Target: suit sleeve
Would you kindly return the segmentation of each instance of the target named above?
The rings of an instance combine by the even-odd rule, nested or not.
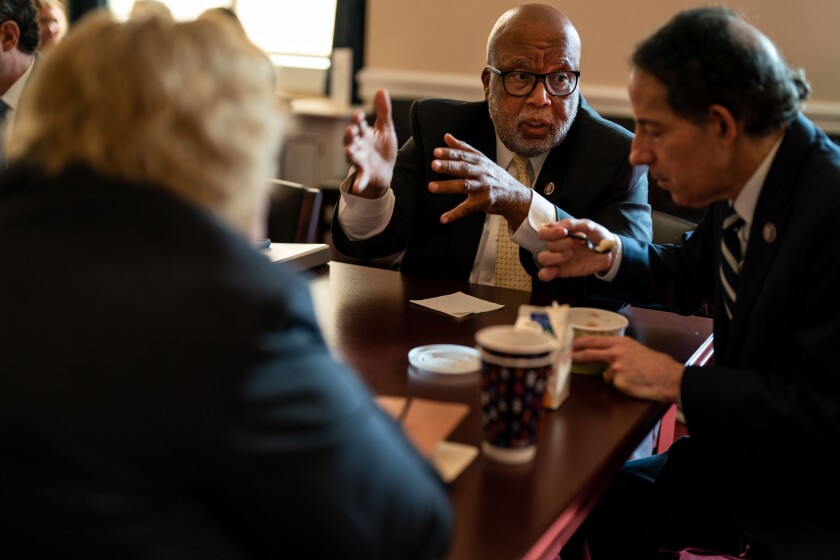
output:
[[[708,264],[715,262],[713,257],[715,240],[711,217],[702,221],[694,231],[685,236],[682,244],[655,245],[622,235],[623,255],[617,275],[613,282],[607,283],[594,278],[587,278],[588,294],[598,297],[648,307],[665,309],[685,315],[696,314],[704,310],[710,311],[714,303],[715,291],[715,267]]]
[[[563,208],[557,207],[557,219],[574,218],[588,218],[605,227],[611,232],[649,243],[652,239],[651,207],[648,203],[648,182],[646,166],[635,166],[625,163],[613,180],[605,190],[596,208],[590,214],[573,216]]]
[[[646,243],[652,240],[652,226],[648,192],[647,166],[632,166],[628,160],[633,135],[623,128],[600,117],[582,101],[575,124],[565,142],[549,155],[541,175],[541,181],[555,181],[557,188],[550,197],[555,206],[557,220],[568,218],[591,219],[614,233]],[[584,279],[558,279],[546,284],[536,281],[533,289],[552,293],[560,299],[578,304],[602,307],[618,307],[622,303],[612,304],[590,297]],[[521,263],[532,276],[536,275],[537,267],[532,255],[521,253]]]
[[[254,333],[253,346],[248,353],[247,373],[236,380],[231,389],[230,416],[226,420],[221,471],[227,480],[226,495],[240,516],[239,523],[262,548],[280,557],[407,558],[437,558],[445,551],[450,534],[451,514],[445,487],[431,466],[423,460],[391,419],[381,412],[355,374],[332,359],[319,332],[306,288],[294,280],[285,284],[283,293],[268,307],[260,331]]]

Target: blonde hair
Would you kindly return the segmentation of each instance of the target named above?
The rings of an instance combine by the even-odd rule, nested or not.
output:
[[[67,9],[64,2],[61,0],[33,0],[33,4],[38,10],[42,9],[47,6],[55,8],[60,9],[66,17]]]
[[[48,175],[56,175],[69,166],[84,165],[109,178],[159,185],[213,212],[234,225],[249,227],[254,207],[259,205],[277,163],[281,130],[281,114],[274,90],[274,71],[261,51],[228,26],[211,18],[181,23],[154,17],[117,23],[104,11],[85,17],[43,63],[32,79],[16,123],[16,134],[9,147],[9,157],[40,168]]]
[[[150,17],[161,17],[167,19],[173,19],[171,11],[167,5],[158,0],[135,0],[128,17],[132,19]]]

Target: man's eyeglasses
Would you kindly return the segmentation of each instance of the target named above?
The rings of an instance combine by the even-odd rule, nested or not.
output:
[[[560,97],[565,97],[574,92],[577,87],[580,71],[565,71],[542,74],[537,74],[529,72],[516,70],[512,71],[501,71],[491,66],[486,66],[489,71],[501,77],[504,89],[509,95],[517,97],[525,97],[531,94],[539,81],[543,82],[549,94]]]

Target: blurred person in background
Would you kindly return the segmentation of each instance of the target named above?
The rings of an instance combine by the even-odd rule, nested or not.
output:
[[[66,34],[68,29],[68,23],[66,14],[66,10],[62,2],[58,0],[33,0],[35,5],[38,10],[38,18],[40,29],[40,42],[39,51],[43,54],[47,52],[62,40]]]
[[[5,161],[5,148],[13,132],[17,112],[26,86],[33,71],[37,58],[36,53],[39,43],[38,13],[31,0],[0,0],[0,169]]]
[[[209,18],[184,23],[153,17],[116,23],[102,10],[87,17],[43,61],[43,70],[33,78],[0,191],[0,426],[0,558],[34,558],[440,558],[449,540],[451,513],[445,486],[392,420],[379,409],[356,375],[331,357],[318,328],[305,281],[258,252],[250,241],[278,154],[281,129],[273,76],[263,54],[229,27]]]

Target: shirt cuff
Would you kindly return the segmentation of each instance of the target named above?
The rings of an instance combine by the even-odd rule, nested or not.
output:
[[[613,260],[609,269],[605,272],[595,274],[596,278],[606,282],[612,282],[616,276],[620,267],[623,254],[623,246],[620,236],[613,234],[616,244],[615,248],[613,251]]]
[[[355,178],[356,170],[351,168],[347,178],[341,184],[339,189],[341,194],[338,204],[337,216],[342,229],[350,240],[362,240],[370,238],[384,231],[391,219],[395,205],[395,198],[393,190],[389,189],[384,196],[374,199],[370,199],[351,194],[349,190]]]
[[[546,248],[546,243],[538,238],[538,231],[543,224],[557,221],[555,206],[538,193],[534,192],[532,198],[527,217],[520,225],[512,237],[513,241],[533,254],[538,253]]]

